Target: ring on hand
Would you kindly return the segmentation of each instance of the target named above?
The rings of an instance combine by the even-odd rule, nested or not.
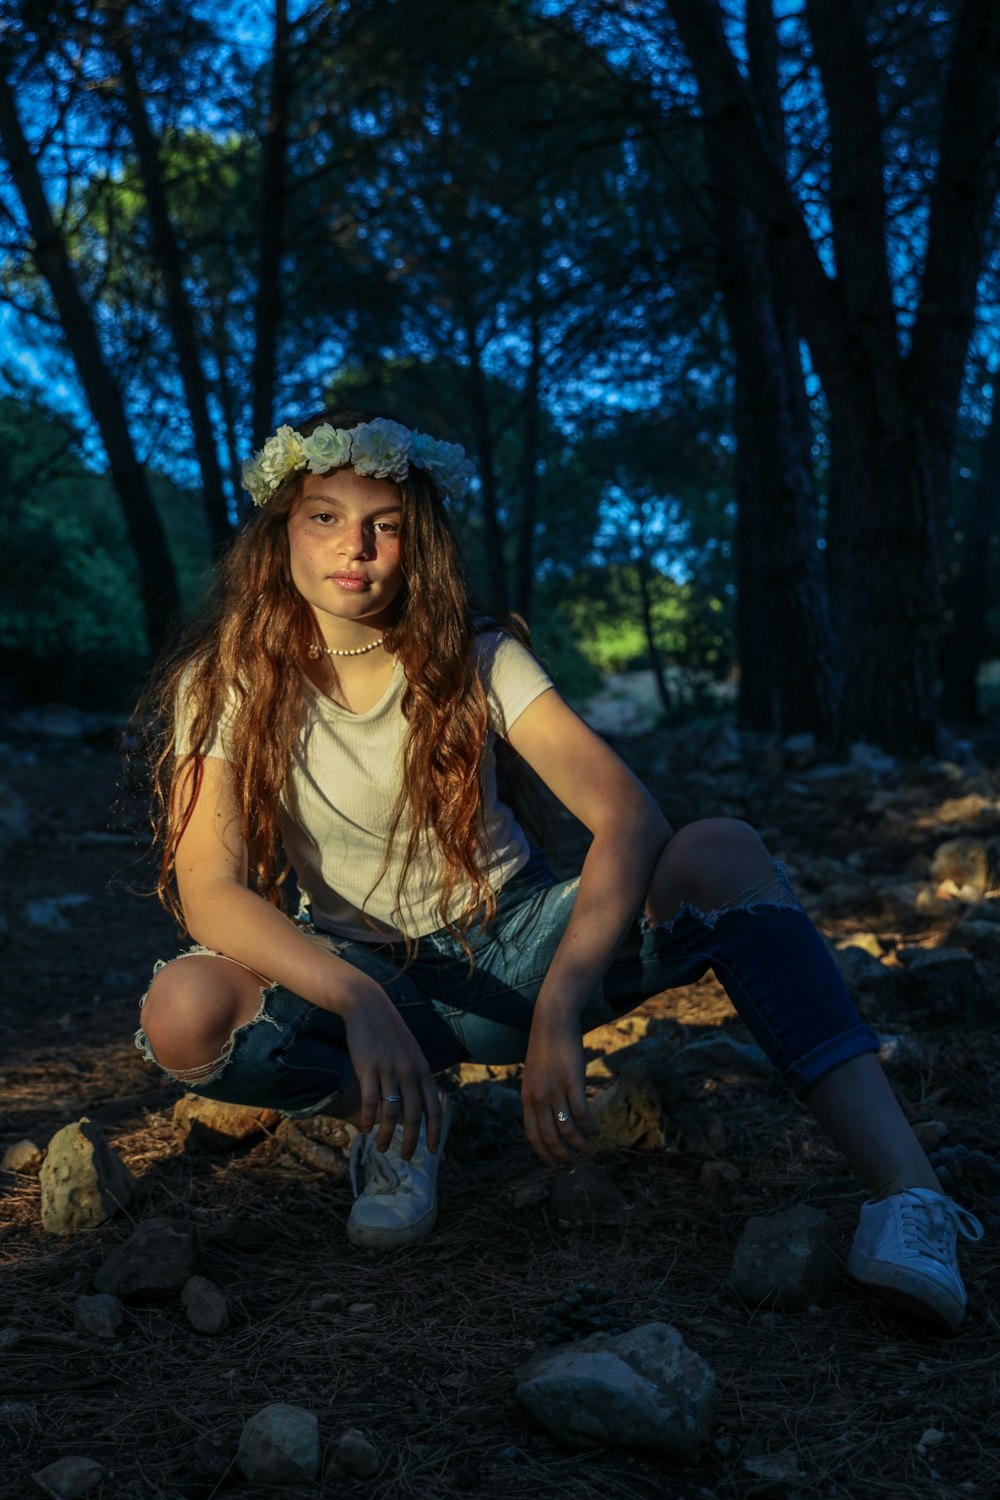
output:
[[[394,1095],[382,1096],[382,1102],[394,1103],[398,1103],[402,1101],[402,1094],[392,1094]]]
[[[568,1123],[570,1116],[566,1111],[561,1110],[557,1112],[555,1117],[558,1122],[563,1124]]]

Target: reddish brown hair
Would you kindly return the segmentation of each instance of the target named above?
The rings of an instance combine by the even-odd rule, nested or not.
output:
[[[252,880],[259,894],[279,906],[286,867],[281,856],[276,818],[303,706],[304,676],[293,669],[316,634],[311,612],[292,582],[286,524],[302,490],[304,473],[290,475],[239,531],[219,565],[214,602],[204,621],[155,676],[143,700],[159,727],[153,755],[154,831],[162,853],[157,891],[163,904],[184,924],[173,877],[174,853],[198,796],[203,751],[227,707],[227,745]],[[476,630],[462,568],[440,494],[426,472],[415,468],[399,486],[402,508],[400,539],[403,584],[392,607],[384,644],[403,664],[406,681],[401,707],[409,726],[405,742],[403,783],[393,810],[385,857],[376,885],[384,878],[402,816],[409,807],[411,818],[396,903],[425,829],[436,835],[445,861],[438,908],[442,922],[468,947],[466,935],[478,915],[487,926],[495,913],[495,896],[484,876],[486,850],[482,847],[480,770],[488,729],[487,697],[473,651]],[[323,411],[297,427],[304,436],[323,422],[346,429],[373,419],[370,413]],[[519,617],[503,615],[477,623],[506,629],[530,649],[528,628]],[[184,755],[176,755],[176,713],[181,693],[191,709]],[[451,900],[460,889],[466,896],[456,919],[450,919]]]

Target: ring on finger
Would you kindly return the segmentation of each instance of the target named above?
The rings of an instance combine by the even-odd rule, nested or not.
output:
[[[403,1096],[400,1094],[382,1095],[382,1102],[391,1103],[400,1103]]]
[[[565,1124],[569,1122],[571,1116],[564,1110],[560,1110],[556,1112],[555,1119],[561,1124]]]

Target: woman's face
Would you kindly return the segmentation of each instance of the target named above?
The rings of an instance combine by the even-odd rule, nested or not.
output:
[[[288,518],[291,574],[296,588],[311,607],[328,645],[346,637],[345,625],[359,623],[379,630],[385,628],[385,616],[403,584],[400,555],[401,502],[398,487],[392,481],[361,476],[349,468],[322,475],[306,475],[301,496]]]

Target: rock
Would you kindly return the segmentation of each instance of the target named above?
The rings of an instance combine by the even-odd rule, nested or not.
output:
[[[877,777],[884,777],[895,771],[899,765],[897,758],[884,751],[879,747],[859,741],[850,745],[849,758],[851,767],[865,771]]]
[[[844,982],[861,1015],[867,1019],[879,1016],[887,1010],[891,1011],[896,1001],[903,976],[898,968],[883,963],[866,950],[855,945],[833,951],[833,958]]]
[[[930,1151],[938,1148],[951,1132],[946,1122],[939,1120],[929,1120],[914,1124],[912,1131],[923,1148]]]
[[[923,951],[908,961],[901,985],[901,994],[907,1004],[923,1012],[932,1019],[973,1024],[993,1019],[997,1012],[997,1006],[988,993],[975,959],[966,950],[943,948]]]
[[[26,1139],[12,1145],[5,1150],[2,1162],[3,1170],[31,1175],[37,1175],[42,1165],[45,1153],[32,1141]]]
[[[278,1124],[281,1117],[277,1110],[225,1103],[186,1093],[174,1106],[172,1120],[181,1137],[211,1152],[224,1152],[237,1149]]]
[[[245,1422],[236,1457],[237,1466],[246,1478],[254,1483],[275,1485],[296,1483],[317,1478],[320,1455],[318,1421],[314,1414],[302,1408],[283,1403],[270,1403]]]
[[[684,1045],[673,1054],[677,1065],[746,1076],[765,1076],[774,1073],[774,1068],[763,1049],[753,1042],[741,1042],[724,1031],[720,1030]]]
[[[686,1348],[678,1331],[665,1323],[650,1323],[622,1334],[596,1333],[578,1343],[535,1356],[517,1371],[517,1397],[536,1421],[559,1443],[572,1448],[604,1446],[651,1449],[683,1462],[697,1462],[701,1446],[709,1440],[716,1402],[716,1375],[700,1356]]]
[[[53,1136],[40,1171],[41,1193],[41,1217],[44,1228],[51,1233],[66,1234],[104,1223],[132,1201],[136,1182],[97,1124],[84,1116],[79,1122],[65,1126]]]
[[[784,739],[781,746],[783,764],[790,769],[800,769],[813,765],[817,757],[817,743],[815,734],[808,732],[789,736]]]
[[[825,1213],[804,1204],[764,1217],[752,1217],[747,1224],[735,1251],[729,1277],[730,1285],[743,1302],[751,1306],[767,1305],[781,1311],[802,1311],[820,1302],[836,1280],[839,1260],[839,1246],[832,1222]]]
[[[458,1097],[464,1104],[471,1104],[475,1107],[481,1107],[499,1117],[500,1123],[519,1130],[523,1124],[523,1111],[519,1091],[494,1080],[485,1080],[461,1087]]]
[[[725,722],[718,725],[704,746],[701,755],[701,766],[712,775],[739,768],[743,765],[743,754],[739,731],[734,724]]]
[[[977,793],[970,793],[962,797],[947,799],[937,807],[936,820],[939,824],[954,825],[975,825],[996,817],[998,806],[995,797],[987,797]]]
[[[89,1458],[77,1456],[67,1456],[56,1461],[31,1475],[41,1490],[55,1500],[76,1500],[86,1494],[103,1479],[105,1471],[101,1465]]]
[[[74,1306],[74,1327],[78,1334],[108,1339],[114,1339],[121,1328],[124,1318],[124,1309],[120,1300],[115,1296],[105,1293],[80,1296]]]
[[[197,1271],[197,1241],[194,1227],[186,1222],[158,1217],[144,1222],[130,1238],[110,1254],[93,1278],[98,1291],[107,1292],[125,1301],[176,1296]]]
[[[380,1462],[377,1449],[358,1429],[351,1428],[344,1431],[336,1441],[329,1467],[333,1474],[365,1479],[374,1477],[378,1472]]]
[[[791,1484],[806,1477],[793,1450],[784,1450],[776,1454],[758,1455],[745,1458],[743,1468],[757,1478],[771,1481],[783,1485]]]
[[[607,1170],[589,1161],[583,1161],[555,1182],[550,1195],[550,1204],[556,1216],[574,1223],[588,1223],[620,1221],[626,1210],[625,1199]]]
[[[924,1058],[917,1043],[908,1036],[896,1034],[880,1034],[879,1038],[880,1046],[878,1056],[884,1068],[888,1070],[919,1069],[924,1066]]]
[[[30,818],[25,804],[8,783],[0,781],[0,857],[5,857],[12,853],[16,848],[29,840],[31,829]]]
[[[974,953],[981,953],[988,957],[996,955],[1000,941],[1000,931],[995,922],[988,920],[970,920],[968,915],[955,926],[950,935],[953,940]]]
[[[274,1230],[266,1222],[226,1215],[207,1223],[200,1232],[205,1240],[221,1244],[245,1254],[258,1254],[274,1242]]]
[[[964,921],[974,921],[978,923],[989,923],[1000,924],[1000,900],[996,896],[988,897],[972,905],[963,918]]]
[[[349,1147],[358,1130],[351,1123],[329,1116],[319,1115],[301,1119],[283,1118],[275,1128],[275,1137],[299,1160],[314,1170],[323,1172],[335,1179],[347,1178]]]
[[[724,1160],[711,1160],[703,1163],[699,1173],[699,1188],[703,1197],[712,1203],[722,1203],[730,1199],[734,1187],[741,1179],[741,1172],[735,1164]]]
[[[626,1128],[644,1112],[650,1119],[653,1106],[659,1106],[659,1126],[650,1129],[636,1143],[651,1150],[665,1144],[665,1131],[676,1133],[690,1150],[719,1154],[725,1149],[725,1132],[721,1117],[705,1105],[701,1092],[693,1089],[689,1075],[675,1064],[676,1051],[669,1037],[651,1036],[609,1057],[609,1064],[618,1077],[617,1089],[623,1090],[633,1107],[631,1115],[626,1115]]]
[[[986,842],[979,838],[965,836],[944,842],[937,847],[932,860],[930,872],[932,878],[938,881],[953,880],[958,888],[969,886],[975,889],[977,898],[981,898],[990,885],[990,858]]]
[[[309,1310],[315,1312],[326,1312],[342,1310],[346,1300],[345,1294],[337,1292],[328,1292],[320,1294],[309,1301],[308,1306]]]
[[[227,1299],[218,1287],[204,1276],[194,1275],[185,1284],[180,1295],[187,1312],[188,1321],[196,1330],[204,1334],[215,1335],[226,1331],[230,1325]]]
[[[886,950],[879,939],[874,933],[860,931],[840,938],[835,944],[835,950],[839,952],[849,949],[859,949],[880,960],[885,954]]]
[[[590,1101],[591,1112],[600,1133],[592,1140],[597,1149],[618,1149],[637,1145],[652,1149],[663,1147],[664,1141],[659,1100],[649,1090],[619,1078]]]
[[[63,914],[64,910],[72,909],[88,902],[90,898],[84,894],[68,894],[63,896],[50,898],[42,898],[26,903],[24,910],[24,918],[29,926],[54,932],[70,932],[70,925]]]
[[[548,1200],[549,1190],[544,1180],[533,1178],[519,1185],[513,1189],[511,1196],[511,1203],[513,1208],[520,1209],[535,1207]]]

